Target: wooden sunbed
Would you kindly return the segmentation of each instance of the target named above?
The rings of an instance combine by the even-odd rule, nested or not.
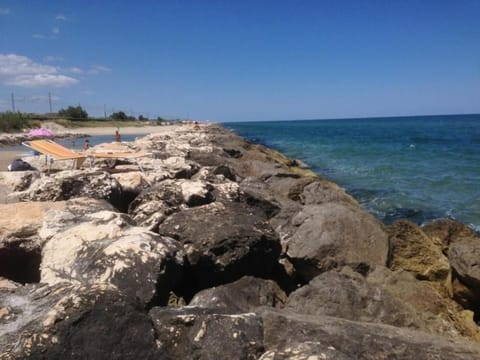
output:
[[[80,152],[76,152],[57,143],[51,140],[33,140],[22,143],[23,145],[28,147],[35,151],[41,153],[54,160],[74,160],[74,168],[80,167],[87,158],[92,160],[96,158],[117,159],[132,159],[149,156],[152,154],[143,151],[131,152],[96,152],[90,151]],[[141,168],[139,164],[137,165]]]

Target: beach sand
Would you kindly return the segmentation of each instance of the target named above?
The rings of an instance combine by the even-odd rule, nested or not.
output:
[[[187,125],[167,125],[163,126],[156,126],[134,127],[120,127],[118,128],[121,135],[128,135],[141,134],[146,135],[159,132],[163,133],[171,131],[173,127],[184,126],[189,126]],[[84,128],[72,129],[67,131],[74,133],[87,134],[92,136],[105,135],[114,135],[117,128],[115,127],[82,127]]]
[[[7,166],[14,160],[15,160],[17,154],[21,153],[17,151],[0,151],[0,171],[7,171]]]

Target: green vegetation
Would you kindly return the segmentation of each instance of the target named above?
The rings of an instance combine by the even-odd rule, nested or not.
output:
[[[62,109],[58,111],[58,116],[66,118],[72,120],[87,120],[88,118],[88,113],[79,105],[75,107],[71,106],[70,106],[66,109]]]
[[[110,115],[109,118],[113,120],[122,121],[134,121],[136,120],[135,117],[131,116],[127,116],[125,112],[121,111],[117,112],[115,112]]]
[[[143,122],[134,120],[134,121],[105,120],[100,120],[76,121],[61,119],[57,119],[53,120],[50,120],[66,128],[96,127],[141,127],[147,125],[152,126],[159,125],[162,123],[159,121],[153,121]]]
[[[9,112],[4,112],[0,113],[0,132],[17,132],[21,131],[26,128],[30,127],[29,123],[29,119],[23,114],[19,112],[13,112],[7,111]]]
[[[151,120],[141,114],[137,119],[133,116],[128,116],[125,112],[121,111],[112,113],[108,119],[98,118],[89,118],[87,112],[80,106],[69,106],[68,108],[62,109],[56,114],[41,114],[14,112],[9,111],[5,112],[0,112],[0,132],[5,132],[10,133],[23,131],[23,130],[42,126],[42,123],[47,121],[56,123],[66,128],[99,127],[141,127],[147,125],[151,126],[160,125],[168,121],[180,121],[180,119],[170,120],[166,120],[160,117]]]

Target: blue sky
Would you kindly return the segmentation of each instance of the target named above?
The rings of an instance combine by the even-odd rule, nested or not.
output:
[[[53,110],[80,103],[92,116],[121,110],[133,115],[191,118],[200,120],[237,121],[385,116],[430,114],[480,113],[480,1],[407,1],[320,1],[268,0],[125,1],[0,1],[0,111],[11,110],[13,92],[17,111],[49,112],[48,93],[52,94]]]

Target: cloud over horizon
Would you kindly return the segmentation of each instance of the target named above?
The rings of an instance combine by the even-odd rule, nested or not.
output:
[[[3,84],[28,88],[49,87],[66,87],[78,83],[78,79],[61,74],[57,68],[53,66],[37,63],[25,56],[13,54],[0,54],[0,84]]]

